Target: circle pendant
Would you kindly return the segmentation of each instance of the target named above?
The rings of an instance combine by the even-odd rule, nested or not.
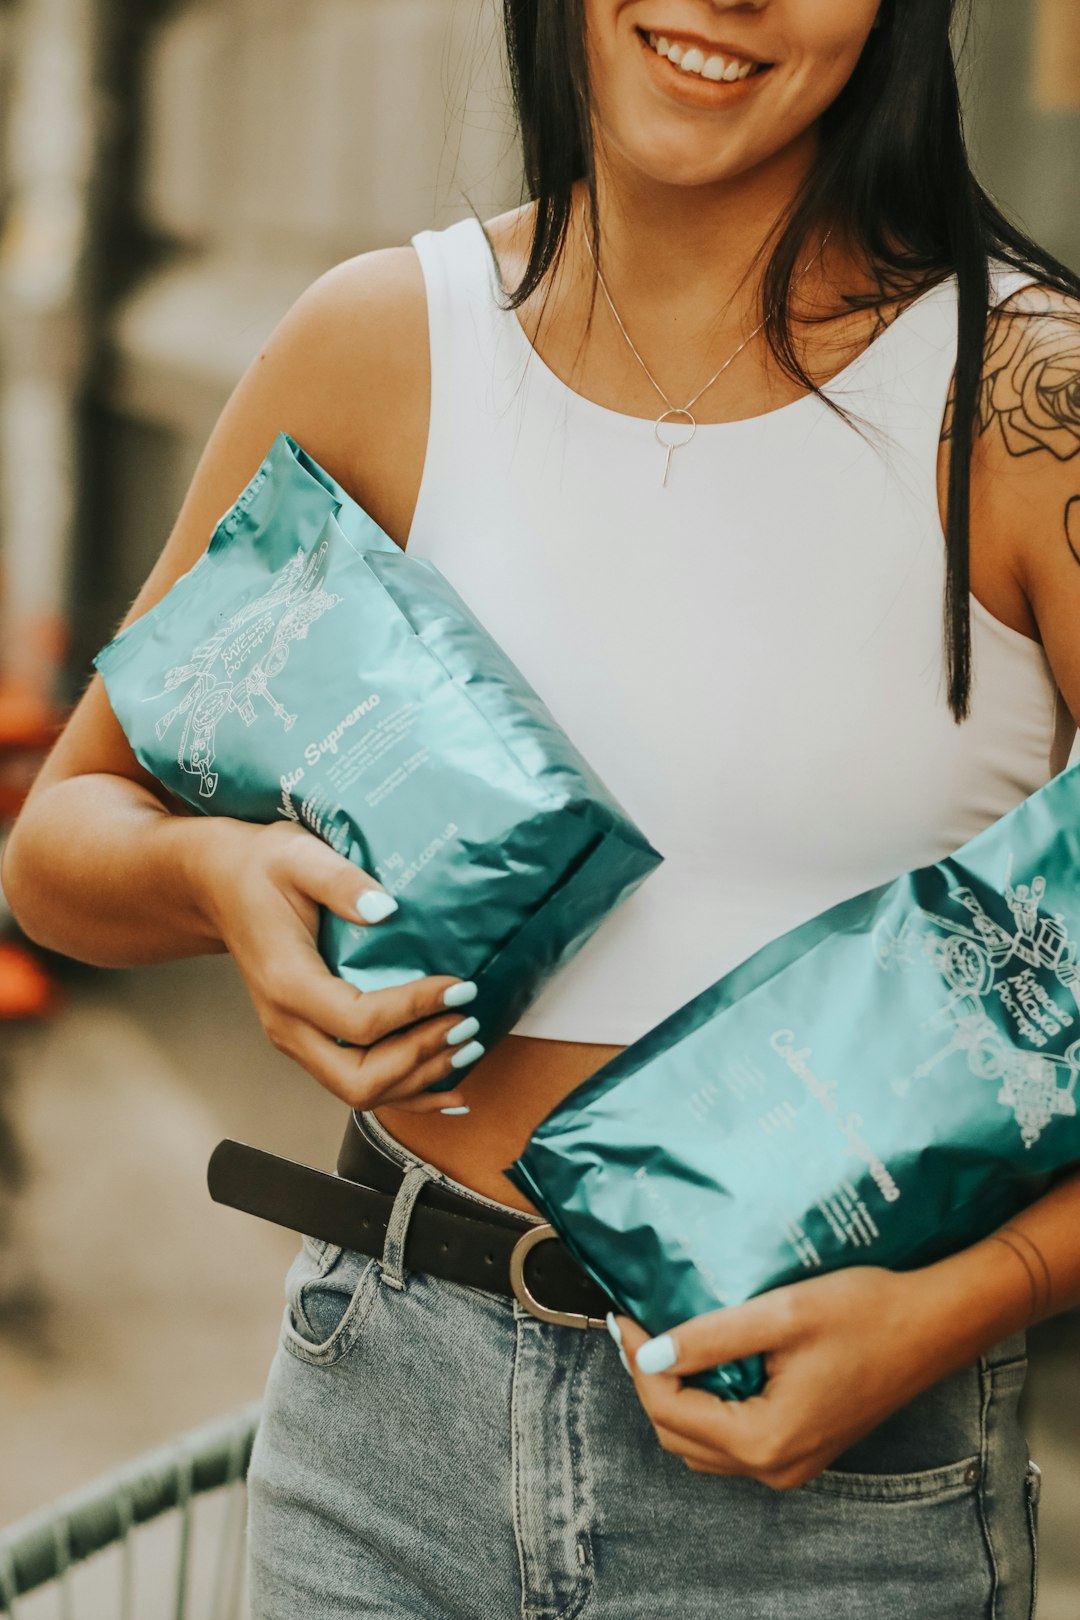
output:
[[[687,408],[671,408],[663,413],[657,420],[654,428],[655,436],[662,447],[671,450],[687,445],[694,435],[697,426],[696,419]],[[665,424],[675,433],[675,437],[662,437],[660,429]],[[669,421],[673,418],[682,418],[682,421]]]

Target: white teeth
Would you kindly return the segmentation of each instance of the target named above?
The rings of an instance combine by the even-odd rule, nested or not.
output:
[[[730,82],[744,78],[754,71],[755,63],[726,58],[718,54],[708,56],[698,47],[686,47],[670,40],[665,36],[649,33],[647,37],[649,45],[660,55],[665,57],[686,72],[695,74],[708,80]]]

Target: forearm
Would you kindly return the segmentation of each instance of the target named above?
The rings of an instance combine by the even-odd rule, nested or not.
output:
[[[926,1347],[944,1374],[966,1364],[1005,1337],[1080,1304],[1080,1167],[1067,1172],[1046,1194],[985,1239],[911,1275],[925,1309],[922,1330],[930,1336]]]
[[[97,966],[123,967],[225,951],[207,900],[212,890],[211,857],[219,858],[229,819],[172,814],[147,789],[121,776],[100,773],[70,777],[31,797],[11,833],[5,851],[2,876],[5,897],[26,936],[49,949]]]

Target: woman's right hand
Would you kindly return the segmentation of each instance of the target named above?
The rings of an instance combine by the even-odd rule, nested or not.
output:
[[[221,817],[201,819],[192,875],[205,911],[237,965],[269,1041],[356,1111],[387,1103],[418,1114],[464,1104],[458,1088],[429,1093],[424,1088],[458,1072],[450,1060],[470,1042],[447,1044],[447,1033],[468,1014],[444,1006],[443,995],[451,985],[463,982],[453,976],[429,976],[398,986],[364,992],[329,971],[316,944],[320,905],[358,926],[370,926],[355,908],[365,890],[382,891],[378,882],[304,827],[285,821],[262,825]]]

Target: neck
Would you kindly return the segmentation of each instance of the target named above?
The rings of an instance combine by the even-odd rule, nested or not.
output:
[[[609,290],[628,326],[664,328],[677,342],[680,332],[697,345],[708,328],[733,334],[749,331],[759,318],[758,295],[770,239],[775,240],[780,221],[817,156],[817,133],[814,129],[752,171],[709,185],[676,185],[659,182],[619,162],[618,154],[597,154],[600,266]],[[586,253],[580,267],[587,278],[592,274]],[[579,203],[587,198],[583,181],[577,188]],[[575,209],[576,229],[581,230],[580,211]],[[807,259],[815,248],[808,243]]]
[[[641,362],[635,357],[597,284],[584,230],[589,228],[586,181],[576,181],[566,243],[553,272],[521,309],[521,324],[552,370],[581,394],[642,417],[661,408],[660,394],[681,406],[708,385],[699,420],[731,420],[740,413],[724,400],[744,396],[749,386],[762,412],[797,396],[761,332],[761,280],[783,216],[816,157],[816,137],[803,139],[751,174],[707,186],[662,186],[610,158],[597,157],[600,267],[610,298]],[[868,322],[845,311],[843,294],[866,282],[838,231],[824,243],[816,237],[806,240],[793,279],[790,307],[794,339],[812,376],[831,377],[867,339]],[[516,215],[520,233],[512,280],[520,278],[533,213],[524,208]],[[822,328],[804,319],[811,314],[844,316]]]

